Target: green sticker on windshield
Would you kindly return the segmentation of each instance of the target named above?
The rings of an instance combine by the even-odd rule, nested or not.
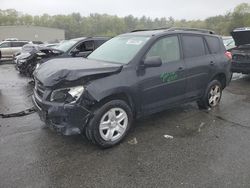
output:
[[[177,76],[176,72],[172,72],[170,73],[162,73],[160,77],[161,78],[163,82],[170,82],[176,80],[177,80],[178,76]]]

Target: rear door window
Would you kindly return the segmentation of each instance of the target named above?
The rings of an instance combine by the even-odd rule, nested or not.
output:
[[[184,53],[184,57],[186,58],[199,57],[205,55],[206,53],[204,42],[202,36],[189,35],[183,35],[182,38],[183,49]]]
[[[11,42],[11,47],[19,47],[19,43],[17,42]]]
[[[150,50],[148,52],[146,56],[146,58],[149,57],[157,56],[161,58],[162,62],[162,63],[166,63],[180,60],[180,54],[179,41],[177,36],[169,36],[171,37],[167,37],[159,39],[156,43],[154,43]]]
[[[11,42],[11,46],[14,47],[21,47],[25,45],[26,44],[28,43],[26,42]]]
[[[216,54],[220,52],[220,42],[218,38],[216,37],[212,37],[206,36],[205,38],[206,40],[211,53],[214,54]]]

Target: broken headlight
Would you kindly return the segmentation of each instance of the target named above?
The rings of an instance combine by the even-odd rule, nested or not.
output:
[[[66,88],[58,89],[54,90],[51,94],[50,99],[51,102],[68,103],[73,103],[77,101],[80,97],[82,94],[84,90],[84,87],[82,86],[77,86],[75,87]]]

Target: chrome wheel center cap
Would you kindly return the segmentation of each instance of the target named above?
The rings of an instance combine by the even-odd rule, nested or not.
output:
[[[117,126],[117,122],[116,121],[112,121],[111,124],[112,129],[113,128]]]

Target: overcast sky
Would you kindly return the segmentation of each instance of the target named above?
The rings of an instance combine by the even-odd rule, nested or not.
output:
[[[139,17],[144,16],[153,18],[160,17],[168,17],[172,16],[176,19],[204,19],[210,16],[216,16],[214,15],[224,14],[228,11],[233,10],[234,7],[243,2],[250,3],[250,0],[87,0],[20,0],[0,0],[0,9],[7,9],[12,8],[22,12],[34,15],[42,15],[43,13],[47,13],[51,15],[60,14],[69,14],[73,12],[78,12],[85,17],[91,13],[106,13],[112,15],[117,15],[121,17],[126,16],[130,14],[134,16]]]

